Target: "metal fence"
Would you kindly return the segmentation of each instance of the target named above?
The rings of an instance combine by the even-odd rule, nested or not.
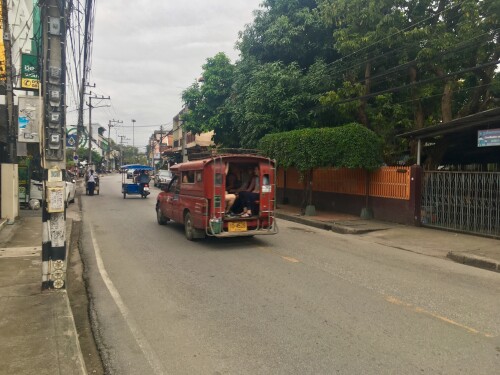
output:
[[[422,195],[422,225],[444,228],[459,231],[497,237],[500,237],[500,173],[488,172],[460,172],[438,171],[424,171]]]

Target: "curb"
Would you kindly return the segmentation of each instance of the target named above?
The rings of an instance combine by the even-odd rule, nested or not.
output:
[[[455,252],[451,251],[447,255],[447,257],[455,262],[488,270],[495,272],[500,272],[500,262],[487,258],[469,254],[453,253]]]
[[[1,219],[0,222],[0,231],[2,230],[7,223],[8,220],[6,219]]]
[[[318,220],[306,219],[300,216],[295,216],[276,212],[275,215],[278,218],[297,223],[313,227],[320,229],[332,231],[341,234],[352,234],[354,235],[358,234],[362,234],[370,232],[375,231],[374,229],[365,229],[353,228],[340,225],[333,223],[326,223]]]

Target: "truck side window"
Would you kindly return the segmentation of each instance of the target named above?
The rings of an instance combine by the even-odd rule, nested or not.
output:
[[[202,182],[202,177],[203,175],[201,171],[197,171],[196,174],[196,180],[197,184],[198,182]]]
[[[182,172],[182,182],[185,183],[191,183],[191,184],[195,182],[195,177],[194,171],[188,171],[186,172]]]
[[[178,185],[178,181],[177,177],[174,177],[174,178],[169,185],[167,189],[168,192],[174,192],[177,185]]]
[[[270,193],[271,191],[270,179],[269,174],[264,174],[262,180],[262,185],[261,189],[262,193]]]

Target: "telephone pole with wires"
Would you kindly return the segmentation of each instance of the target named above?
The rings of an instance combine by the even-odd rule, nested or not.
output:
[[[43,176],[43,187],[44,191],[42,203],[42,290],[66,288],[66,205],[65,184],[64,180],[66,172],[65,139],[66,133],[65,98],[66,76],[66,16],[65,9],[66,1],[54,0],[40,1],[42,32],[42,90],[43,114],[42,118],[43,128],[40,149],[42,158]]]
[[[80,138],[84,130],[83,119],[85,88],[88,87],[87,78],[90,70],[91,42],[92,41],[91,34],[93,27],[93,16],[94,8],[93,10],[94,0],[86,0],[85,5],[84,31],[83,38],[83,64],[81,82],[79,93],[79,102],[78,113],[77,132],[75,152],[76,153],[79,146]]]
[[[98,96],[94,94],[93,96],[89,96],[89,103],[87,103],[87,104],[89,108],[89,148],[88,161],[88,165],[92,164],[92,140],[93,142],[92,133],[92,109],[95,108],[100,108],[101,106],[96,107],[92,105],[92,99],[103,100],[111,100],[110,96],[106,97],[102,96]],[[92,95],[92,92],[89,94]]]
[[[111,153],[111,136],[110,131],[111,133],[111,127],[113,127],[117,125],[115,124],[120,124],[124,121],[112,119],[114,120],[109,120],[108,127],[108,136],[107,155],[107,164],[108,170],[112,168],[110,168],[111,164],[111,157],[110,159]]]

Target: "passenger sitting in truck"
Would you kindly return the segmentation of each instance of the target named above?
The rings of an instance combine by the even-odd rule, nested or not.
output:
[[[239,191],[239,198],[243,201],[244,211],[241,217],[251,217],[257,210],[255,203],[259,198],[260,190],[260,179],[259,168],[260,167],[256,166],[253,171],[253,175],[248,188],[243,191]]]
[[[186,171],[188,172],[183,172],[183,176],[182,181],[184,183],[194,183],[194,171]]]
[[[236,189],[236,176],[231,172],[229,167],[229,163],[226,163],[225,168],[226,179],[225,200],[225,214],[230,217],[233,213],[231,210],[235,202],[237,197],[234,193]]]

